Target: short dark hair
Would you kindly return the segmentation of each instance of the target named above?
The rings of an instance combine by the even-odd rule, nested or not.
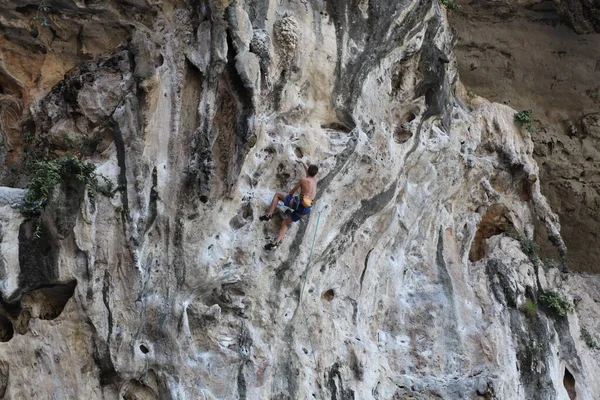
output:
[[[308,168],[308,174],[310,177],[314,177],[318,172],[318,166],[314,164],[311,164]]]

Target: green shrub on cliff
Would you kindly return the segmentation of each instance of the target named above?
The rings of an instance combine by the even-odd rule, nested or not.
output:
[[[539,303],[556,315],[561,316],[565,316],[569,313],[571,313],[574,311],[574,307],[572,303],[558,293],[554,291],[548,291],[539,297]]]
[[[518,112],[514,115],[515,120],[519,125],[523,127],[530,133],[534,130],[532,124],[534,120],[533,114],[533,110],[523,110]]]
[[[513,229],[506,230],[506,235],[520,242],[521,249],[526,256],[532,261],[535,265],[539,259],[538,251],[539,247],[537,243],[532,240],[527,238],[524,234]]]
[[[531,318],[533,318],[536,314],[537,316],[537,303],[529,299],[528,299],[521,305],[520,309],[524,314]]]
[[[103,176],[96,173],[94,164],[81,161],[78,157],[70,156],[47,160],[30,160],[25,163],[24,170],[29,178],[27,186],[27,191],[23,203],[20,208],[21,213],[26,217],[31,217],[39,215],[45,208],[49,202],[55,187],[67,179],[75,179],[86,185],[90,199],[94,200],[98,191],[108,195],[112,195],[113,187],[112,181]],[[106,187],[100,189],[99,184],[100,177],[106,182]]]
[[[453,0],[441,0],[442,6],[443,4],[445,8],[451,10],[457,10],[460,6]]]

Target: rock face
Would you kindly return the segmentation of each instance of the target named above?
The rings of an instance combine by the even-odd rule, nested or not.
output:
[[[572,27],[574,31],[581,34],[588,33],[600,33],[600,2],[589,0],[554,0],[554,4],[558,13],[559,13],[567,24]]]
[[[596,261],[600,255],[597,240],[600,233],[598,181],[595,172],[598,168],[598,118],[600,114],[600,61],[597,50],[600,46],[600,34],[579,35],[563,24],[552,2],[529,1],[524,3],[507,0],[499,2],[482,1],[470,4],[464,2],[458,11],[449,12],[449,19],[457,37],[456,55],[461,78],[467,88],[474,94],[509,105],[518,110],[533,109],[536,120],[532,134],[535,145],[534,156],[540,168],[542,191],[560,218],[562,235],[569,249],[569,268],[573,270],[599,273],[600,269]],[[552,247],[539,237],[543,252],[552,255]],[[590,18],[598,18],[598,10],[584,14]],[[572,12],[582,9],[574,5],[566,8]],[[592,7],[592,3],[581,2],[581,7]],[[557,2],[564,5],[579,2]]]
[[[542,194],[530,135],[514,123],[514,109],[476,97],[469,99],[457,76],[445,8],[432,1],[252,1],[156,2],[144,1],[74,2],[66,0],[31,5],[26,2],[1,2],[6,45],[1,72],[3,92],[3,156],[8,166],[19,166],[27,145],[41,147],[50,155],[59,156],[77,151],[117,186],[112,197],[96,196],[76,179],[65,179],[56,189],[42,215],[25,220],[14,206],[25,195],[21,189],[0,189],[2,299],[0,323],[0,395],[13,399],[397,399],[404,398],[593,399],[600,387],[596,377],[600,367],[593,341],[598,339],[598,278],[562,273],[538,260],[531,242],[537,226],[545,232],[561,261],[567,256],[558,221]],[[319,163],[319,188],[313,214],[293,226],[276,253],[261,249],[286,215],[280,209],[271,223],[258,222],[275,190],[288,190],[302,174],[296,157]],[[554,291],[576,301],[575,312],[561,317],[543,297]],[[3,185],[23,185],[27,177],[7,167],[2,174]]]

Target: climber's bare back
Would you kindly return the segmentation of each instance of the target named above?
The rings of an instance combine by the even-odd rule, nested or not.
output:
[[[316,195],[317,181],[315,177],[303,177],[305,178],[301,178],[299,182],[301,190],[301,194],[309,197],[312,199],[314,199]]]

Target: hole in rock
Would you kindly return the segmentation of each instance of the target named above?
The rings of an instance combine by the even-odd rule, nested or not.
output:
[[[323,293],[322,298],[327,301],[331,301],[334,299],[335,295],[335,293],[333,289],[330,289]]]
[[[159,398],[154,391],[149,387],[145,385],[141,382],[137,380],[131,380],[124,385],[121,400],[154,400]]]
[[[532,183],[533,183],[528,177],[524,177],[518,182],[517,187],[517,192],[521,200],[527,202],[531,200],[532,196]]]
[[[350,133],[352,130],[351,128],[340,122],[331,122],[333,123],[322,124],[320,128],[325,129],[339,131],[346,133]]]
[[[13,337],[14,333],[14,329],[12,324],[10,320],[4,316],[0,314],[0,342],[8,342]]]
[[[159,53],[157,57],[155,59],[155,67],[159,67],[163,65],[164,61],[164,59],[163,55]]]
[[[69,300],[73,295],[78,281],[74,280],[63,284],[51,284],[42,286],[24,295],[21,301],[22,308],[31,310],[31,315],[43,320],[52,320],[60,316]]]
[[[481,260],[485,255],[485,240],[491,237],[505,232],[514,226],[507,216],[509,211],[503,204],[494,204],[490,206],[480,222],[469,252],[469,261],[474,262]]]
[[[199,198],[202,203],[207,203],[208,201],[208,196],[206,195],[201,195]]]
[[[528,5],[524,8],[534,11],[546,13],[549,12],[554,12],[556,11],[556,7],[554,5],[552,1],[542,1],[529,5]]]
[[[15,8],[15,12],[16,11],[23,14],[32,13],[38,12],[39,8],[39,6],[31,5],[26,5],[24,6],[20,6]]]
[[[296,157],[301,158],[303,158],[304,155],[301,148],[299,147],[295,147],[295,150],[294,150]]]
[[[408,141],[413,135],[413,134],[409,128],[405,123],[404,123],[399,126],[396,129],[394,133],[394,141],[398,144],[402,144]]]
[[[279,182],[279,186],[282,187],[287,187],[291,178],[291,174],[287,172],[286,166],[284,164],[280,163],[277,168],[276,175],[276,177]]]
[[[252,207],[250,203],[247,203],[243,205],[241,209],[241,217],[247,220],[252,220],[253,218],[253,211]]]
[[[229,224],[232,229],[236,230],[240,229],[245,226],[248,222],[253,220],[253,212],[252,207],[250,203],[244,203],[241,207],[237,214],[230,220]]]
[[[404,143],[410,139],[414,135],[410,129],[410,122],[416,119],[416,115],[413,111],[409,111],[401,117],[399,121],[400,123],[396,129],[394,133],[394,139],[396,143],[400,144]]]
[[[19,286],[28,289],[37,287],[41,284],[54,281],[58,278],[58,240],[43,221],[41,224],[41,231],[36,228],[39,218],[38,216],[25,221],[19,226],[19,263],[20,267],[19,278]]]
[[[563,384],[567,392],[570,399],[572,400],[576,398],[576,393],[575,386],[576,382],[574,377],[566,367],[563,380]]]
[[[140,351],[144,354],[148,354],[149,352],[149,350],[147,346],[143,344],[142,343],[139,347]]]

